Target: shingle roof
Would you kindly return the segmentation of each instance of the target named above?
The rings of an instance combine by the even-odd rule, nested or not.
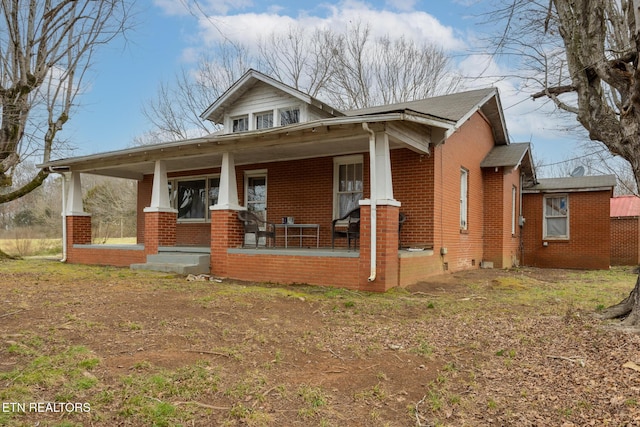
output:
[[[484,168],[511,166],[516,166],[520,164],[529,149],[530,145],[529,143],[511,143],[513,144],[499,146],[495,146],[483,160],[480,166]]]
[[[557,178],[538,179],[536,185],[523,189],[526,192],[564,191],[581,191],[593,189],[598,189],[613,188],[616,183],[616,179],[615,175],[599,175],[597,176],[567,177]]]
[[[635,217],[640,216],[640,197],[633,195],[628,196],[621,196],[615,197],[610,199],[610,217]]]
[[[374,107],[355,110],[345,111],[345,115],[351,116],[377,114],[398,111],[410,110],[436,117],[443,119],[451,120],[456,122],[464,117],[474,107],[480,104],[483,100],[497,92],[495,88],[485,88],[424,99],[394,104],[390,104]]]

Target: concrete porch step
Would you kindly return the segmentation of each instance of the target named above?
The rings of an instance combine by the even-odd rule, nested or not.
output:
[[[184,275],[193,274],[208,274],[210,271],[210,255],[205,253],[171,252],[162,252],[157,254],[147,255],[147,263],[133,264],[129,267],[134,270],[148,270],[166,272],[171,272]]]

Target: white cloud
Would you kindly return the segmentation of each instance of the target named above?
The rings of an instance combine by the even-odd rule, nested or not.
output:
[[[402,11],[413,11],[416,3],[416,0],[386,0],[385,2],[387,6],[394,9]]]
[[[189,13],[187,9],[181,1],[171,0],[153,0],[153,4],[157,7],[161,9],[164,13],[171,16],[175,16],[186,15]]]
[[[294,17],[276,13],[245,13],[229,15],[216,15],[200,19],[201,39],[206,46],[226,38],[252,46],[264,35],[276,31],[286,31],[291,25],[298,25],[309,30],[317,28],[331,28],[339,32],[343,31],[349,24],[358,23],[369,24],[374,37],[385,36],[403,36],[420,44],[426,42],[436,43],[446,50],[462,49],[464,42],[456,37],[454,29],[443,25],[431,15],[423,11],[395,12],[374,9],[364,3],[356,1],[347,1],[331,5],[323,4],[318,6],[328,12],[323,16],[307,13]]]

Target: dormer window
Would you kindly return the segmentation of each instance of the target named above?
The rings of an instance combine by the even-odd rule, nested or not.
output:
[[[299,123],[300,119],[300,112],[299,108],[289,108],[287,109],[283,109],[279,110],[280,118],[280,125],[283,126],[296,123]]]
[[[264,129],[273,127],[273,111],[271,111],[267,112],[259,113],[255,114],[255,128],[258,129]]]
[[[248,116],[244,115],[246,116],[242,116],[238,117],[232,119],[232,131],[234,132],[238,132],[247,131],[249,128],[248,123],[249,125]]]

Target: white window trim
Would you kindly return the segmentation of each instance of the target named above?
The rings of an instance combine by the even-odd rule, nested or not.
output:
[[[464,231],[468,230],[468,222],[469,202],[469,172],[466,168],[462,167],[460,170],[460,231]]]
[[[338,195],[339,185],[339,166],[343,165],[361,163],[363,166],[363,188],[364,186],[364,157],[361,153],[356,155],[352,155],[336,157],[333,158],[333,164],[334,162],[333,171],[333,217],[334,219],[339,217],[339,199]],[[364,196],[364,187],[363,189],[363,198]]]
[[[266,110],[262,111],[256,112],[251,115],[251,119],[250,130],[269,129],[275,127],[275,114],[274,110]],[[270,114],[272,120],[271,127],[268,127],[258,128],[257,123],[257,117],[260,116],[267,115]]]
[[[241,115],[236,115],[229,118],[230,126],[230,133],[245,132],[243,131],[251,130],[251,126],[250,115],[248,114],[239,114]],[[242,131],[234,131],[233,126],[234,119],[235,120],[239,120],[240,119],[245,119],[247,123],[247,129],[246,129]]]
[[[569,199],[568,194],[564,193],[555,193],[553,194],[544,195],[542,202],[543,230],[543,240],[570,240],[570,212]],[[567,232],[565,236],[551,236],[547,235],[547,227],[546,204],[546,200],[549,198],[559,198],[563,196],[566,200],[566,226]]]
[[[303,110],[300,105],[290,105],[292,106],[281,107],[276,109],[275,112],[274,123],[274,127],[277,126],[283,126],[281,122],[281,112],[285,111],[294,110],[298,110],[298,122],[296,123],[301,123],[304,121],[303,118]],[[286,125],[288,125],[295,124],[293,123],[289,124]],[[276,125],[276,121],[277,119],[277,123]]]
[[[516,232],[517,210],[517,188],[514,184],[512,187],[512,202],[511,223],[511,232],[512,236],[516,236]]]
[[[268,212],[268,203],[267,199],[268,195],[268,169],[258,169],[256,170],[248,170],[244,172],[244,181],[243,185],[244,189],[244,206],[248,209],[248,184],[249,178],[254,177],[265,177],[265,184],[267,188],[267,192],[265,195],[265,205]]]
[[[220,178],[220,174],[216,174],[187,176],[185,176],[170,178],[169,181],[174,191],[177,191],[179,182],[203,180],[205,181],[205,190],[208,199],[209,184],[209,180],[215,178]],[[205,206],[205,218],[177,218],[177,223],[209,223],[211,219],[209,206]],[[177,209],[177,198],[171,197],[170,201],[172,208]]]

